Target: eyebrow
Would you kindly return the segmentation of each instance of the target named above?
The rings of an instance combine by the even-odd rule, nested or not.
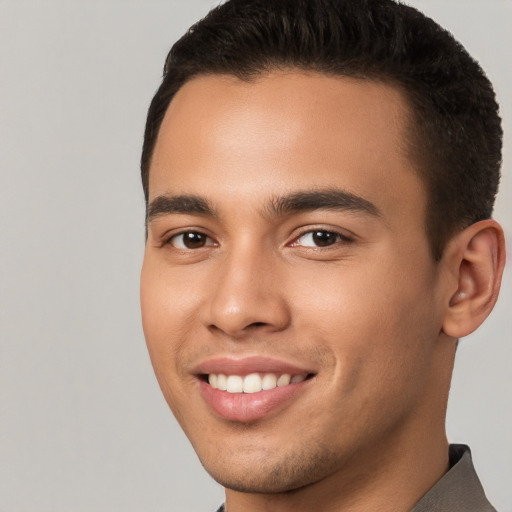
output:
[[[279,217],[302,211],[326,210],[341,211],[347,211],[367,214],[377,217],[381,216],[381,212],[374,204],[360,196],[340,189],[326,189],[322,190],[300,191],[288,195],[272,197],[263,212],[273,217]],[[159,216],[171,214],[181,214],[200,215],[213,217],[217,215],[215,210],[211,204],[206,198],[195,195],[161,195],[152,200],[148,207],[146,219],[147,223]]]
[[[155,218],[163,215],[172,214],[192,214],[210,216],[215,216],[215,212],[209,201],[202,197],[194,195],[179,195],[175,196],[169,195],[161,195],[152,200],[147,209],[146,222],[149,222]]]
[[[347,211],[367,214],[377,217],[381,217],[381,212],[373,203],[362,197],[340,189],[326,189],[324,190],[300,191],[289,195],[276,197],[271,200],[267,208],[267,212],[273,216],[283,216],[292,213],[303,211],[324,210],[343,211]]]

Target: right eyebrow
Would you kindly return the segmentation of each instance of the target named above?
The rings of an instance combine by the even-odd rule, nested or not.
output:
[[[216,216],[215,212],[212,206],[205,198],[194,195],[161,195],[151,201],[147,209],[146,222],[150,222],[157,217],[169,214],[190,214],[210,216]]]

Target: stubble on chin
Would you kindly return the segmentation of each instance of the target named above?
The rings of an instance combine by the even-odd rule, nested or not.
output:
[[[243,493],[260,494],[279,494],[296,492],[325,478],[335,472],[340,463],[340,455],[321,443],[310,444],[302,447],[298,450],[290,445],[289,451],[285,449],[278,453],[251,456],[250,452],[229,457],[224,456],[216,460],[206,462],[202,461],[206,470],[219,484],[228,489]]]

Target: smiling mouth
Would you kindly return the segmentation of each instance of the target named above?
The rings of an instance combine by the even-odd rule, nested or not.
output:
[[[199,388],[202,397],[214,415],[224,420],[240,422],[253,422],[278,413],[296,401],[298,397],[306,393],[317,373],[303,367],[298,367],[279,360],[259,357],[248,357],[238,360],[227,358],[213,359],[198,366],[196,375],[200,384]]]
[[[249,394],[272,390],[279,387],[284,387],[302,382],[313,377],[312,373],[305,373],[292,375],[288,373],[252,373],[244,376],[210,373],[202,376],[202,380],[210,385],[213,389],[233,394]]]

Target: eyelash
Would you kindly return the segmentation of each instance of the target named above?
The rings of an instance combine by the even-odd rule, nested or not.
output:
[[[294,247],[303,247],[308,249],[319,250],[317,249],[325,250],[329,249],[340,244],[347,244],[351,243],[355,240],[347,235],[334,230],[316,228],[318,229],[308,229],[297,236],[289,246]],[[174,247],[175,249],[183,251],[194,251],[206,247],[218,245],[207,235],[199,230],[187,230],[173,235],[166,240],[165,243]],[[197,247],[186,247],[186,243],[184,239],[185,235],[204,237],[204,244]],[[314,237],[319,234],[326,235],[326,245],[318,245],[314,241]],[[310,235],[315,245],[304,245],[297,242],[301,239],[309,235]],[[181,248],[172,243],[179,238],[182,237]],[[334,240],[331,244],[331,239],[328,238],[334,236]]]

